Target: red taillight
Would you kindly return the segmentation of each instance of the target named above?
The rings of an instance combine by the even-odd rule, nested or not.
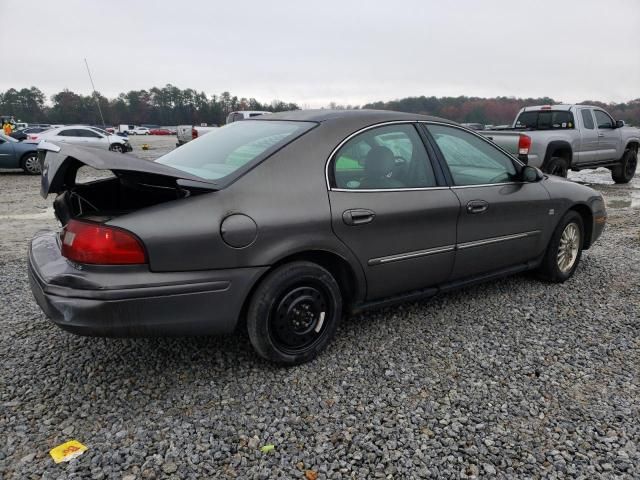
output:
[[[30,140],[35,140],[39,137],[36,135],[27,135],[27,138]]]
[[[530,149],[532,144],[531,137],[528,136],[520,133],[519,137],[518,150],[520,155],[528,155]]]
[[[192,130],[192,139],[194,139],[198,138],[198,132],[194,127]]]
[[[92,223],[70,220],[63,230],[61,235],[62,245],[62,255],[70,260],[80,263],[109,265],[142,264],[146,262],[145,252],[140,242],[133,234],[122,229]]]

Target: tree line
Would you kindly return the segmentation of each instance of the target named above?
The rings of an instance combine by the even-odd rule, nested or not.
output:
[[[498,125],[511,124],[519,110],[524,106],[543,105],[551,105],[560,103],[549,97],[533,98],[520,98],[506,97],[484,98],[460,96],[456,97],[421,97],[411,97],[385,102],[377,102],[366,104],[362,108],[391,110],[432,115],[463,123],[476,123]],[[617,120],[622,120],[633,125],[640,126],[640,98],[624,103],[608,103],[591,100],[586,100],[580,103],[602,107],[606,110]]]
[[[66,124],[77,123],[102,124],[97,106],[99,102],[107,126],[123,123],[169,125],[205,123],[223,125],[229,112],[240,110],[283,111],[300,109],[297,104],[275,100],[270,103],[262,103],[253,98],[239,98],[227,92],[211,95],[191,89],[182,89],[167,83],[163,88],[154,87],[147,90],[133,90],[110,99],[98,93],[91,95],[78,94],[66,89],[53,95],[48,100],[44,93],[36,87],[17,89],[12,88],[0,93],[0,115],[12,115],[17,119],[31,123],[57,123]],[[421,96],[369,103],[362,106],[343,106],[331,102],[329,108],[363,108],[384,109],[433,115],[456,121],[498,125],[511,123],[519,109],[524,106],[559,103],[550,97],[532,98],[520,98],[506,97],[484,98],[462,96],[448,97]],[[634,125],[640,125],[640,98],[624,103],[610,103],[588,100],[580,103],[602,106],[616,118]]]
[[[299,109],[298,105],[277,100],[267,104],[262,103],[253,98],[239,98],[227,92],[211,95],[191,89],[182,89],[167,83],[163,88],[154,87],[148,90],[134,90],[120,94],[115,98],[109,99],[97,92],[92,95],[79,94],[66,89],[51,96],[49,103],[45,94],[36,87],[18,89],[12,88],[0,94],[0,114],[4,116],[12,115],[15,119],[31,123],[70,124],[103,124],[99,113],[101,109],[105,125],[115,125],[123,123],[168,125],[209,123],[223,125],[229,112],[240,110],[256,110],[276,112]]]

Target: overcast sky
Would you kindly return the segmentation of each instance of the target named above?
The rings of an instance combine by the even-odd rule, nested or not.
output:
[[[531,3],[511,0],[424,0],[360,1],[248,0],[212,1],[30,0],[26,2],[0,0],[0,90],[36,86],[49,95],[64,88],[89,94],[90,86],[83,59],[88,59],[98,91],[110,97],[124,91],[171,84],[212,94],[228,90],[233,94],[268,101],[278,98],[308,107],[326,106],[330,101],[349,105],[418,95],[519,96],[549,96],[568,103],[589,99],[620,102],[640,97],[640,0],[537,0]]]

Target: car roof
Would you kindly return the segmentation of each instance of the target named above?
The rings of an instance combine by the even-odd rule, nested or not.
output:
[[[256,120],[264,121],[283,120],[300,121],[329,122],[335,120],[349,119],[361,121],[363,123],[369,122],[374,123],[388,121],[432,121],[453,124],[457,124],[455,122],[437,117],[412,113],[383,110],[364,109],[348,110],[315,109],[317,110],[299,110],[275,113]]]
[[[528,106],[522,108],[522,111],[540,111],[545,110],[564,111],[568,111],[574,108],[593,108],[600,109],[601,107],[583,104],[552,104],[554,105],[547,104],[549,105]]]

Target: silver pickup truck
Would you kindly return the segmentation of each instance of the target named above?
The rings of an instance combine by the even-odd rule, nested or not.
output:
[[[526,107],[520,110],[511,128],[504,130],[487,130],[478,132],[506,150],[530,165],[540,168],[547,173],[566,177],[569,170],[580,170],[590,168],[605,167],[611,170],[613,180],[617,183],[627,183],[632,179],[635,173],[640,142],[640,129],[627,126],[620,120],[616,121],[604,110],[598,107],[585,105],[553,105]]]

